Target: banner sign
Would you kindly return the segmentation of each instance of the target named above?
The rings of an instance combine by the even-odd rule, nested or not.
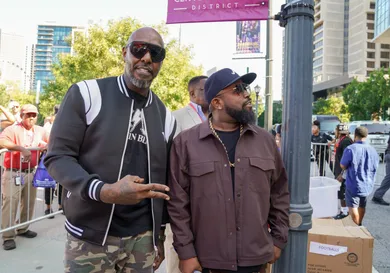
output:
[[[236,23],[236,54],[261,53],[262,53],[260,49],[260,21],[241,21]]]
[[[168,0],[168,9],[167,24],[183,23],[204,22],[232,21],[253,20],[268,20],[268,8],[269,0]]]

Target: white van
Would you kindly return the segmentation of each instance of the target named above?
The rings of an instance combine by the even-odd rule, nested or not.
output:
[[[349,124],[349,129],[351,138],[354,139],[354,133],[355,129],[359,126],[363,126],[368,129],[368,133],[367,142],[375,148],[379,154],[384,154],[387,147],[387,143],[389,138],[390,126],[390,121],[354,121]]]

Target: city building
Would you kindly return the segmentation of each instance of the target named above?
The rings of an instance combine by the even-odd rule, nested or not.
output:
[[[390,1],[388,0],[377,0],[375,12],[375,35],[374,42],[377,43],[381,43],[390,44]]]
[[[43,89],[53,77],[51,70],[52,65],[57,62],[60,54],[71,54],[73,50],[71,46],[74,38],[74,33],[78,31],[84,31],[84,29],[80,27],[59,25],[55,24],[43,24],[38,26],[37,37],[37,44],[35,45],[33,77],[33,90],[37,90],[37,85],[41,93]],[[41,84],[38,86],[38,81]]]
[[[0,84],[6,84],[10,86],[17,86],[23,90],[25,82],[25,69],[26,47],[25,38],[19,35],[11,33],[6,33],[0,29]]]
[[[35,77],[34,70],[35,52],[35,44],[32,44],[31,47],[29,57],[29,64],[28,69],[30,77],[29,84],[29,90],[34,91],[34,83]]]
[[[326,98],[330,95],[341,92],[353,79],[364,80],[372,72],[380,68],[389,68],[390,56],[390,44],[377,44],[373,43],[374,33],[375,5],[375,0],[315,0],[315,14],[313,48],[313,90],[314,100],[321,98]]]

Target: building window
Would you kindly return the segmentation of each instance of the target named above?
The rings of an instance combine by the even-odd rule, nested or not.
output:
[[[367,44],[367,48],[370,49],[375,49],[375,43],[372,43],[368,42]]]
[[[314,29],[314,33],[316,33],[322,30],[323,30],[323,25],[322,25],[318,26],[318,27]]]
[[[314,51],[313,58],[315,58],[319,57],[323,55],[323,49],[321,49],[319,50],[315,52]]]
[[[384,49],[390,49],[390,45],[388,44],[381,44],[381,48]]]
[[[390,58],[390,53],[388,52],[381,52],[381,56],[380,54],[381,58],[388,59]]]
[[[374,23],[367,23],[367,28],[370,30],[374,30]]]
[[[367,68],[375,68],[375,62],[369,61],[367,63]]]
[[[313,67],[315,67],[321,65],[322,65],[323,62],[323,58],[321,56],[320,58],[314,61],[313,62]]]
[[[370,4],[370,9],[376,10],[375,9],[375,4],[376,3],[372,2]]]
[[[321,32],[317,34],[314,36],[314,41],[316,41],[322,38],[323,36],[323,32]]]
[[[380,62],[380,67],[383,68],[389,68],[389,62]]]
[[[374,34],[372,33],[367,33],[367,38],[370,40],[374,38]]]
[[[323,46],[323,40],[320,41],[314,44],[314,50],[319,48]]]
[[[375,52],[367,52],[367,58],[371,59],[375,59]]]
[[[367,20],[374,20],[375,19],[375,15],[373,13],[369,13],[368,15],[367,13]]]
[[[313,74],[317,74],[322,72],[322,66],[320,66],[313,69]]]

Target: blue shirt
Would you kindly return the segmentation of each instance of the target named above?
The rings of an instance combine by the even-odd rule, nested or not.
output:
[[[340,163],[347,168],[346,185],[347,190],[354,196],[365,197],[371,194],[373,190],[375,179],[376,174],[379,163],[379,158],[378,154],[375,149],[371,146],[365,143],[359,141],[349,146],[345,149]]]
[[[193,105],[192,106],[196,109],[196,111],[201,119],[203,121],[207,120],[207,118],[204,114],[202,110],[201,106],[193,102],[191,102],[189,103]]]

